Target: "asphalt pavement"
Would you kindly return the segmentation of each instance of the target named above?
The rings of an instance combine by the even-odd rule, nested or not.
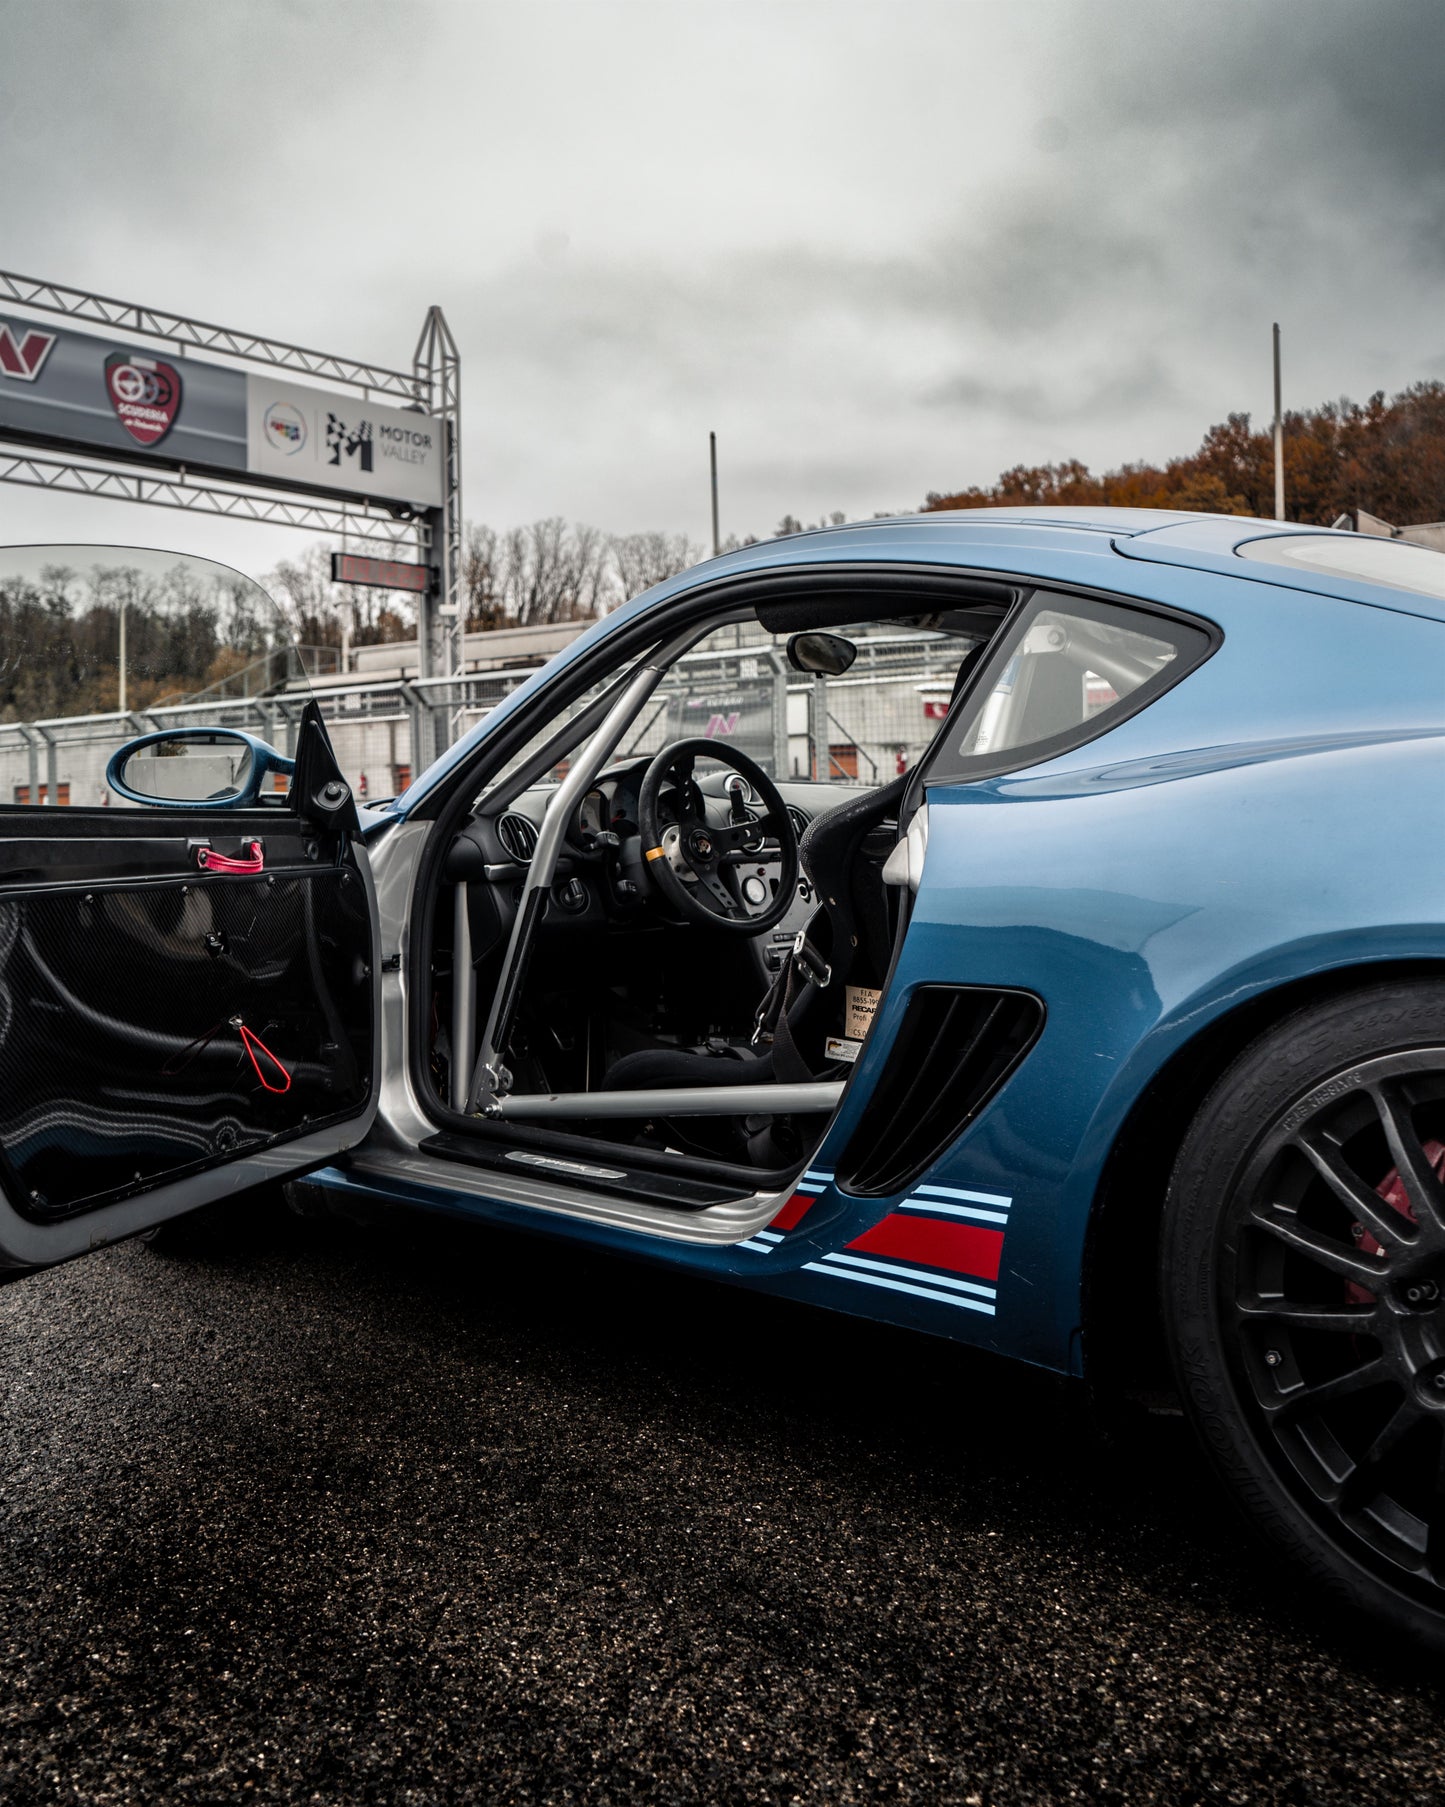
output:
[[[1436,1678],[1309,1611],[1274,1558],[1234,1524],[1175,1418],[1155,1418],[1121,1444],[1097,1437],[1070,1396],[1045,1378],[932,1342],[538,1241],[463,1230],[305,1223],[259,1208],[185,1259],[130,1244],[0,1291],[4,1434],[0,1452],[0,1801],[28,1803],[753,1803],[909,1801],[983,1807],[1025,1802],[1436,1803],[1445,1797],[1445,1730]]]

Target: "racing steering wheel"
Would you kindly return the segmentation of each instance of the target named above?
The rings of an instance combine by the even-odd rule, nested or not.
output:
[[[788,912],[796,896],[799,868],[798,835],[781,795],[765,772],[750,758],[707,737],[674,742],[655,755],[642,780],[638,800],[638,819],[647,869],[666,899],[686,918],[715,927],[752,935],[776,926]],[[765,814],[718,828],[706,822],[691,775],[696,759],[708,757],[740,774],[762,800]],[[752,912],[743,894],[739,868],[775,856],[781,863],[775,896],[762,908]],[[676,781],[679,818],[664,826],[658,817],[661,790],[669,775]]]

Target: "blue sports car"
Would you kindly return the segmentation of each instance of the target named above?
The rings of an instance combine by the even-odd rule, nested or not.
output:
[[[341,714],[297,699],[287,752],[192,705],[186,724],[91,716],[108,757],[107,808],[35,801],[56,721],[32,728],[33,783],[0,816],[0,1254],[12,1279],[263,1184],[307,1173],[316,1187],[519,1227],[972,1344],[1113,1391],[1174,1387],[1239,1504],[1331,1594],[1445,1651],[1445,557],[1403,542],[1258,520],[1140,511],[1022,508],[880,520],[749,547],[688,570],[600,620],[499,701],[396,798],[363,806]],[[34,548],[0,556],[0,629],[23,654],[24,588],[44,562]]]

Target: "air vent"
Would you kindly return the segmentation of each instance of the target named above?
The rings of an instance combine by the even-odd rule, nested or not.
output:
[[[807,814],[795,805],[786,805],[787,811],[799,840],[812,819]]]
[[[881,1076],[839,1166],[840,1183],[851,1194],[880,1197],[905,1190],[951,1145],[999,1089],[1036,1041],[1044,1020],[1044,1005],[1032,993],[963,986],[925,985],[913,993]]]
[[[516,863],[525,865],[530,863],[536,848],[538,837],[538,828],[529,819],[518,814],[510,813],[499,818],[496,830],[498,838],[505,852]]]

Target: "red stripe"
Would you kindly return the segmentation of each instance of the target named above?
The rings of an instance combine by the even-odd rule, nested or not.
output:
[[[785,1203],[768,1227],[781,1231],[791,1230],[798,1224],[815,1201],[814,1195],[802,1193],[794,1193]]]
[[[850,1249],[899,1258],[996,1281],[998,1277],[1004,1238],[1002,1231],[897,1213],[889,1216],[847,1245]]]

